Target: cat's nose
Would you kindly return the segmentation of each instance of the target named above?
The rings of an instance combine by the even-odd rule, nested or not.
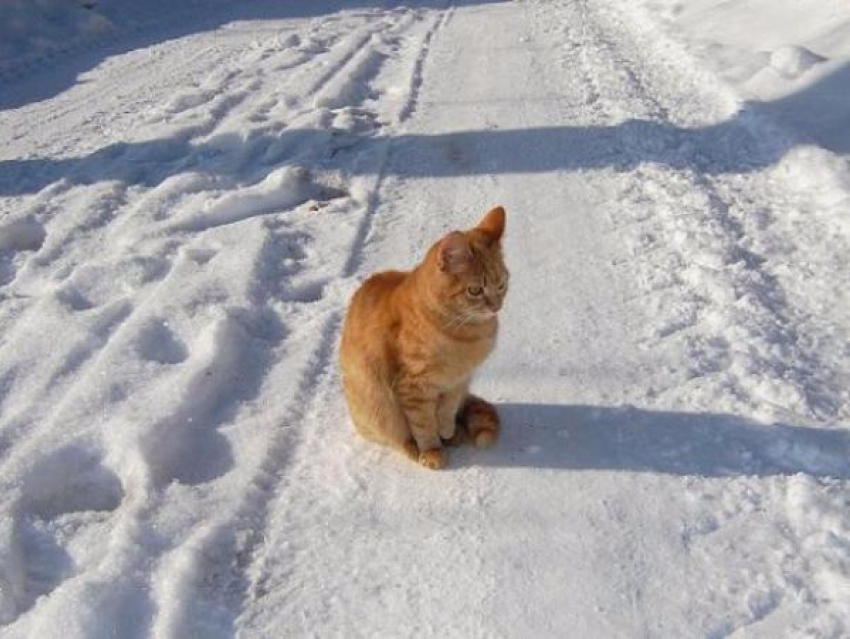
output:
[[[487,306],[493,311],[499,311],[502,305],[502,301],[498,299],[491,299],[487,298]]]

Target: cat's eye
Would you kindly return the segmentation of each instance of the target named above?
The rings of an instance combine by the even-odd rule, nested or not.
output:
[[[480,286],[469,286],[467,289],[467,293],[472,297],[480,297],[483,293],[483,288]]]

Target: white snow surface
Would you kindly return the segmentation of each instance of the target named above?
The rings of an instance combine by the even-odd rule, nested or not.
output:
[[[700,58],[735,87],[741,96],[764,116],[780,121],[784,127],[839,154],[850,157],[850,11],[850,0],[642,0],[648,10],[658,18],[676,38],[683,38]]]
[[[5,637],[689,637],[846,637],[850,632],[850,305],[848,294],[850,175],[844,159],[753,101],[692,38],[651,5],[619,0],[298,3],[254,0],[170,14],[157,2],[134,4],[150,20],[130,38],[88,43],[86,50],[41,62],[0,86],[0,634]],[[497,349],[475,380],[475,391],[498,404],[504,432],[493,450],[451,449],[447,469],[433,473],[355,437],[342,402],[335,359],[344,306],[358,283],[375,270],[410,267],[441,234],[470,225],[496,203],[509,211],[505,253],[512,277]],[[776,35],[765,63],[781,75],[803,76],[845,54],[785,35]],[[771,29],[789,3],[748,2],[766,26],[738,30],[740,39]],[[822,42],[834,3],[808,2],[805,21]]]
[[[228,2],[228,0],[181,0],[179,4],[166,0],[0,0],[0,78],[22,75],[52,59],[83,51],[95,45],[127,37],[135,31],[152,26],[168,26],[173,30],[187,16]]]

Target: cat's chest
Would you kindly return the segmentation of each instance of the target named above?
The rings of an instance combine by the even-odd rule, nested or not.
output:
[[[432,382],[440,386],[451,387],[466,380],[487,357],[492,352],[495,342],[495,335],[472,340],[461,341],[444,338],[437,338],[431,343],[427,359],[428,367],[432,376]]]

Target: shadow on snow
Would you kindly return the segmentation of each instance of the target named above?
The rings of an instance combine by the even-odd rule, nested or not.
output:
[[[732,120],[701,128],[685,128],[664,122],[630,120],[609,125],[585,126],[554,126],[505,130],[493,129],[460,131],[430,135],[405,134],[389,138],[371,133],[357,134],[339,130],[287,129],[277,135],[263,134],[247,138],[219,136],[200,145],[192,141],[193,131],[186,129],[169,138],[109,145],[83,157],[15,159],[0,161],[0,196],[34,193],[61,179],[76,185],[106,180],[118,180],[130,185],[155,186],[172,175],[188,171],[217,175],[239,175],[259,180],[275,167],[290,164],[336,163],[346,153],[363,151],[369,145],[392,143],[396,161],[390,160],[384,168],[386,172],[409,178],[447,177],[479,174],[530,173],[610,168],[625,171],[644,163],[653,163],[710,175],[755,171],[774,164],[791,149],[792,141],[758,139],[746,122],[765,113],[771,118],[784,119],[803,110],[809,93],[813,101],[834,92],[836,82],[840,83],[850,72],[850,64],[802,92],[772,103],[751,103]],[[837,152],[850,152],[850,134],[824,145]],[[359,166],[375,166],[353,163],[345,168],[356,174]]]
[[[508,404],[498,405],[502,426],[500,441],[492,450],[484,451],[465,448],[452,451],[456,465],[567,470],[594,470],[713,477],[790,475],[800,473],[823,477],[850,478],[850,434],[848,430],[761,424],[729,415],[649,411],[632,408],[605,408],[575,405],[531,404]]]

